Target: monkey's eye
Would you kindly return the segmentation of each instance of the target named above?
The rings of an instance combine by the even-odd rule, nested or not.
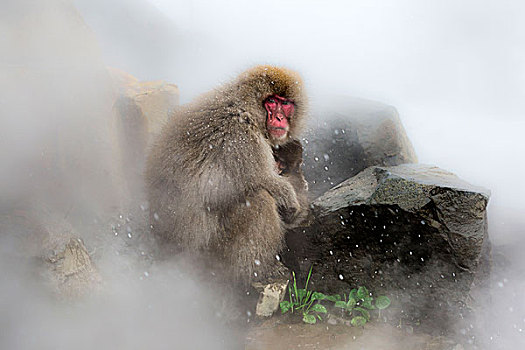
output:
[[[286,101],[286,100],[282,102],[282,105],[290,105],[294,103],[290,101]]]
[[[266,101],[269,103],[276,103],[276,101],[272,98],[270,98]]]

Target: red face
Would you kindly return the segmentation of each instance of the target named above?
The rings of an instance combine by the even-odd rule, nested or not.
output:
[[[289,130],[289,122],[293,116],[295,106],[294,105],[293,101],[284,98],[277,95],[272,95],[265,100],[264,105],[267,112],[267,129],[270,137],[277,140],[281,140],[286,138]]]

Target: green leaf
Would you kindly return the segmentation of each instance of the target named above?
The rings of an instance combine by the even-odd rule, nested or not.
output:
[[[379,310],[385,309],[390,306],[391,302],[389,298],[385,296],[380,296],[376,298],[375,305]]]
[[[311,307],[310,311],[313,311],[321,313],[327,313],[327,311],[326,307],[320,304],[316,304]]]
[[[292,304],[288,301],[283,301],[281,302],[280,303],[280,307],[281,311],[283,314],[290,310],[292,306]]]
[[[350,298],[357,299],[357,288],[356,290],[355,288],[351,290],[349,294],[349,300]]]
[[[307,301],[311,301],[311,299],[312,291],[307,291],[307,293],[305,299],[302,301],[305,303],[309,302]]]
[[[350,297],[347,303],[347,307],[351,308],[355,306],[357,304],[357,300],[354,298],[352,298]]]
[[[308,314],[304,314],[303,317],[303,322],[307,323],[308,324],[315,324],[316,322],[316,317],[313,315]]]
[[[358,288],[357,293],[357,298],[359,299],[363,299],[363,300],[367,297],[369,297],[369,293],[366,287],[365,287],[362,286]]]
[[[359,311],[366,320],[367,321],[371,320],[370,319],[370,315],[369,311],[361,307],[357,307],[353,310]]]
[[[356,316],[351,320],[351,324],[356,327],[360,326],[364,326],[366,323],[367,322],[365,318],[361,316]]]
[[[307,294],[307,293],[306,289],[297,289],[297,293],[296,297],[298,302],[301,303],[302,303],[304,298]]]
[[[336,307],[342,308],[345,309],[347,308],[347,303],[343,301],[336,301],[334,305]]]
[[[311,274],[312,276],[313,265],[311,265],[308,275],[305,286],[304,290],[305,289],[307,289],[308,288],[308,284],[310,280]]]
[[[326,300],[334,302],[334,303],[341,300],[341,296],[337,294],[336,295],[328,296],[326,296]]]
[[[373,298],[368,298],[363,301],[361,305],[363,307],[371,310],[375,309],[374,305],[372,303]]]
[[[313,292],[311,298],[311,300],[324,300],[328,299],[328,296],[322,293],[318,292]]]

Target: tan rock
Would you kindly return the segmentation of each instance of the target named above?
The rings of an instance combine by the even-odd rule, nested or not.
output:
[[[39,234],[34,236],[35,239],[41,238],[40,251],[35,252],[44,260],[46,267],[44,271],[44,276],[45,280],[60,298],[75,298],[90,294],[99,288],[101,280],[99,273],[93,262],[87,249],[79,235],[67,220],[50,212],[42,212],[36,215],[39,222],[38,228]]]
[[[56,289],[62,297],[76,297],[85,295],[91,292],[98,287],[101,280],[100,276],[92,261],[82,240],[78,238],[70,238],[63,248],[47,259],[52,273],[52,280],[55,284]]]
[[[114,68],[108,68],[114,83],[115,93],[114,113],[115,117],[114,124],[120,156],[120,164],[128,184],[128,190],[132,198],[136,198],[136,194],[140,192],[143,181],[142,177],[148,145],[168,119],[170,113],[179,103],[179,90],[177,86],[163,81],[155,81],[141,82],[131,75]]]
[[[260,292],[259,299],[256,306],[256,315],[262,317],[268,317],[272,316],[275,311],[279,308],[279,303],[283,301],[288,284],[288,280],[284,281],[279,281],[262,286],[262,285],[255,289],[263,289]]]

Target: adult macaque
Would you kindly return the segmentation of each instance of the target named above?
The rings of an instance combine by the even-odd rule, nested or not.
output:
[[[307,101],[301,79],[298,74],[287,69],[270,66],[258,66],[243,73],[234,81],[211,91],[176,111],[153,146],[147,162],[146,179],[154,234],[165,244],[172,243],[177,250],[193,253],[200,252],[215,259],[229,268],[237,279],[246,283],[256,280],[266,280],[282,273],[282,266],[276,257],[282,246],[285,226],[294,224],[304,216],[305,208],[289,178],[277,169],[273,148],[285,148],[297,139],[305,118]]]

